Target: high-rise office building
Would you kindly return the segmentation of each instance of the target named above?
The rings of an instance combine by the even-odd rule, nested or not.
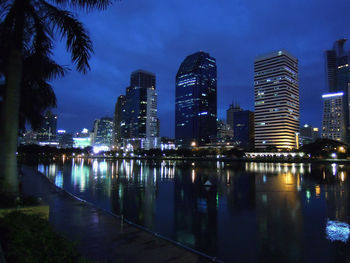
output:
[[[114,124],[113,141],[114,145],[117,145],[125,136],[125,123],[126,99],[124,95],[120,95],[117,100],[115,107],[114,118]]]
[[[122,125],[125,121],[125,129],[122,130],[122,135],[127,139],[136,139],[142,141],[140,147],[143,148],[157,148],[157,139],[159,136],[159,121],[157,117],[157,103],[156,80],[155,76],[153,73],[142,70],[137,70],[131,74],[130,85],[126,90],[125,103],[125,114],[123,114],[123,118]]]
[[[322,97],[324,101],[324,107],[322,127],[322,138],[326,138],[341,141],[345,141],[346,137],[346,126],[344,116],[344,92],[334,93],[324,94]]]
[[[50,110],[45,113],[44,118],[41,125],[40,130],[39,128],[37,138],[39,142],[49,141],[53,141],[56,140],[57,119],[57,114],[53,114]]]
[[[253,147],[254,145],[254,112],[247,110],[242,110],[234,113],[233,118],[233,127],[234,140],[240,143],[240,146],[245,147]]]
[[[312,125],[306,124],[301,127],[300,128],[299,144],[302,145],[308,144],[313,142],[320,138],[319,132],[319,128],[315,127],[310,126]]]
[[[338,118],[343,118],[342,122],[344,123],[345,127],[345,137],[341,140],[345,141],[350,142],[350,125],[349,102],[350,74],[350,52],[344,50],[344,45],[347,39],[340,39],[334,43],[333,48],[325,52],[325,63],[327,88],[329,93],[337,93],[341,92],[345,95],[342,96],[342,115]],[[333,127],[325,127],[324,125],[332,124],[327,120],[323,120],[323,127],[328,131],[324,134],[323,138],[338,138],[338,131],[334,131],[336,134],[332,134]],[[327,99],[324,104],[326,107],[326,102],[330,101]],[[334,99],[338,101],[341,97]]]
[[[226,121],[229,126],[233,129],[234,127],[234,113],[239,111],[243,111],[242,110],[238,104],[233,104],[232,102],[226,112]]]
[[[108,117],[104,117],[95,122],[94,125],[96,128],[94,145],[97,146],[105,146],[109,147],[112,145],[113,131],[113,119]]]
[[[256,58],[254,64],[254,86],[255,108],[255,148],[261,148],[274,147],[279,148],[290,149],[298,147],[297,139],[299,130],[299,98],[298,75],[298,60],[286,51],[278,51],[262,56]]]
[[[180,66],[176,76],[176,88],[175,111],[175,136],[177,144],[181,147],[186,147],[194,143],[198,145],[204,144],[216,137],[217,127],[216,118],[217,120],[217,73],[216,60],[207,53],[201,51],[187,56]]]

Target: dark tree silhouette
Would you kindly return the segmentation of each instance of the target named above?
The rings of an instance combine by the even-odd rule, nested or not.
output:
[[[58,35],[66,40],[67,51],[71,53],[71,58],[79,72],[85,73],[90,69],[88,61],[92,52],[92,43],[83,25],[72,12],[61,9],[66,7],[80,9],[84,11],[101,10],[106,8],[110,4],[110,0],[53,0],[49,1],[39,0],[0,0],[0,73],[5,82],[1,114],[0,138],[0,192],[14,196],[18,195],[17,163],[16,158],[17,140],[20,118],[27,118],[33,120],[38,116],[33,112],[28,112],[20,117],[20,107],[27,107],[30,97],[20,94],[40,94],[39,104],[41,98],[53,98],[53,92],[47,81],[64,74],[64,69],[56,64],[51,58],[55,36]],[[52,105],[55,101],[46,101],[41,104],[39,108],[46,104]],[[20,100],[27,102],[21,104]]]

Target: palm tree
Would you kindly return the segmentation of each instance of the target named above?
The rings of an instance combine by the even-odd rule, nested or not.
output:
[[[92,43],[83,25],[72,12],[61,9],[67,7],[77,8],[86,11],[90,11],[96,9],[100,10],[104,9],[110,4],[110,0],[53,0],[49,2],[44,0],[0,0],[0,72],[5,81],[0,131],[0,192],[13,196],[18,196],[17,162],[16,153],[20,113],[20,105],[26,105],[19,100],[25,100],[29,98],[19,96],[31,90],[38,92],[45,90],[49,95],[51,88],[46,81],[64,74],[64,69],[59,66],[51,59],[54,39],[56,34],[66,39],[67,51],[71,53],[71,58],[79,72],[85,73],[90,69],[88,61],[92,52]]]

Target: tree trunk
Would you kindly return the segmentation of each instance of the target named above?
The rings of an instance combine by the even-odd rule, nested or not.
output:
[[[18,183],[17,160],[17,145],[18,137],[19,115],[20,95],[22,75],[22,57],[20,51],[13,48],[10,51],[6,76],[5,93],[2,112],[2,122],[0,128],[0,192],[16,197],[19,193]]]

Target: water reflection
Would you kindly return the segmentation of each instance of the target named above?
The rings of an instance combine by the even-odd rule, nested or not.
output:
[[[151,230],[228,262],[334,262],[350,260],[348,235],[349,225],[349,182],[346,178],[350,167],[336,164],[324,165],[281,163],[247,163],[156,161],[124,160],[113,161],[103,160],[65,159],[64,163],[39,164],[37,169],[45,174],[57,185],[85,199],[141,225],[145,226]]]

